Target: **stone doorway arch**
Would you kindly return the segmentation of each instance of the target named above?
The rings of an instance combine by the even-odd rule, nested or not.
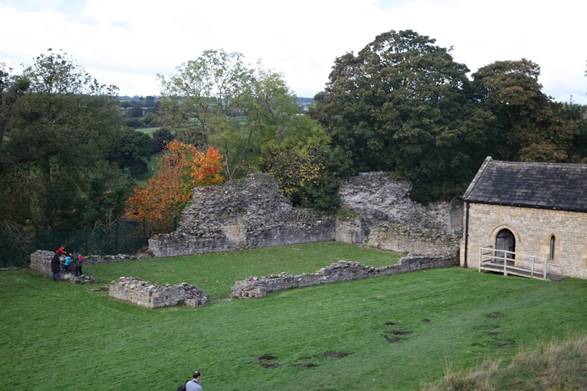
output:
[[[516,242],[514,234],[507,228],[502,228],[497,234],[495,238],[495,256],[499,258],[515,259],[515,254]]]

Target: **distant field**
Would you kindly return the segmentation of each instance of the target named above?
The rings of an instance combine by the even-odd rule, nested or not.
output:
[[[154,175],[158,168],[159,164],[162,154],[158,153],[160,154],[155,154],[151,155],[147,162],[147,172],[139,177],[135,178],[136,183],[141,186],[145,186],[150,178]]]
[[[158,130],[162,128],[160,127],[151,127],[149,128],[137,128],[136,130],[146,134],[151,135],[157,131]]]
[[[413,390],[441,378],[446,368],[458,370],[476,367],[486,359],[497,358],[508,360],[522,347],[531,347],[543,341],[587,334],[587,280],[567,279],[556,283],[484,274],[459,268],[441,269],[279,292],[257,300],[230,300],[225,297],[233,281],[249,275],[260,275],[280,271],[301,272],[314,270],[340,258],[355,260],[374,265],[382,265],[397,260],[397,255],[338,243],[319,243],[210,255],[113,264],[87,267],[103,283],[121,275],[132,275],[160,282],[192,281],[211,294],[216,303],[199,309],[183,308],[149,310],[109,299],[105,291],[94,291],[101,286],[78,286],[56,283],[23,270],[0,272],[0,369],[0,389],[73,390],[174,390],[197,366],[203,373],[202,381],[206,391],[381,390]]]

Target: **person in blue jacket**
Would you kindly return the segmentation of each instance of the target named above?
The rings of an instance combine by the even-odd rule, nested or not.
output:
[[[66,272],[70,272],[70,268],[73,261],[73,259],[71,253],[67,253],[66,257],[65,258],[64,264],[64,268]]]

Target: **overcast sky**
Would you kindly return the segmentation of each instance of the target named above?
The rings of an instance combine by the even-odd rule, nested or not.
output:
[[[121,95],[158,95],[160,88],[156,73],[170,74],[181,63],[198,57],[204,49],[222,49],[241,52],[252,65],[261,59],[263,67],[282,73],[293,93],[309,98],[323,89],[335,58],[347,52],[360,50],[378,34],[391,29],[411,29],[436,39],[439,46],[452,47],[455,60],[465,64],[473,71],[496,60],[515,60],[524,57],[539,63],[542,70],[540,79],[546,93],[561,101],[570,101],[587,104],[587,79],[585,75],[587,55],[587,0],[467,0],[300,0],[294,1],[264,0],[158,0],[96,0],[74,1],[52,0],[0,0],[0,61],[12,67],[31,63],[34,57],[49,48],[64,50],[101,82],[119,86]]]

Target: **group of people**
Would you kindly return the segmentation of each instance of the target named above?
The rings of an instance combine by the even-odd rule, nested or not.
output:
[[[77,253],[66,252],[64,247],[60,247],[55,250],[54,255],[51,262],[51,269],[53,277],[53,280],[60,280],[62,270],[66,273],[74,273],[77,277],[83,274],[82,268],[85,258],[81,254]]]

